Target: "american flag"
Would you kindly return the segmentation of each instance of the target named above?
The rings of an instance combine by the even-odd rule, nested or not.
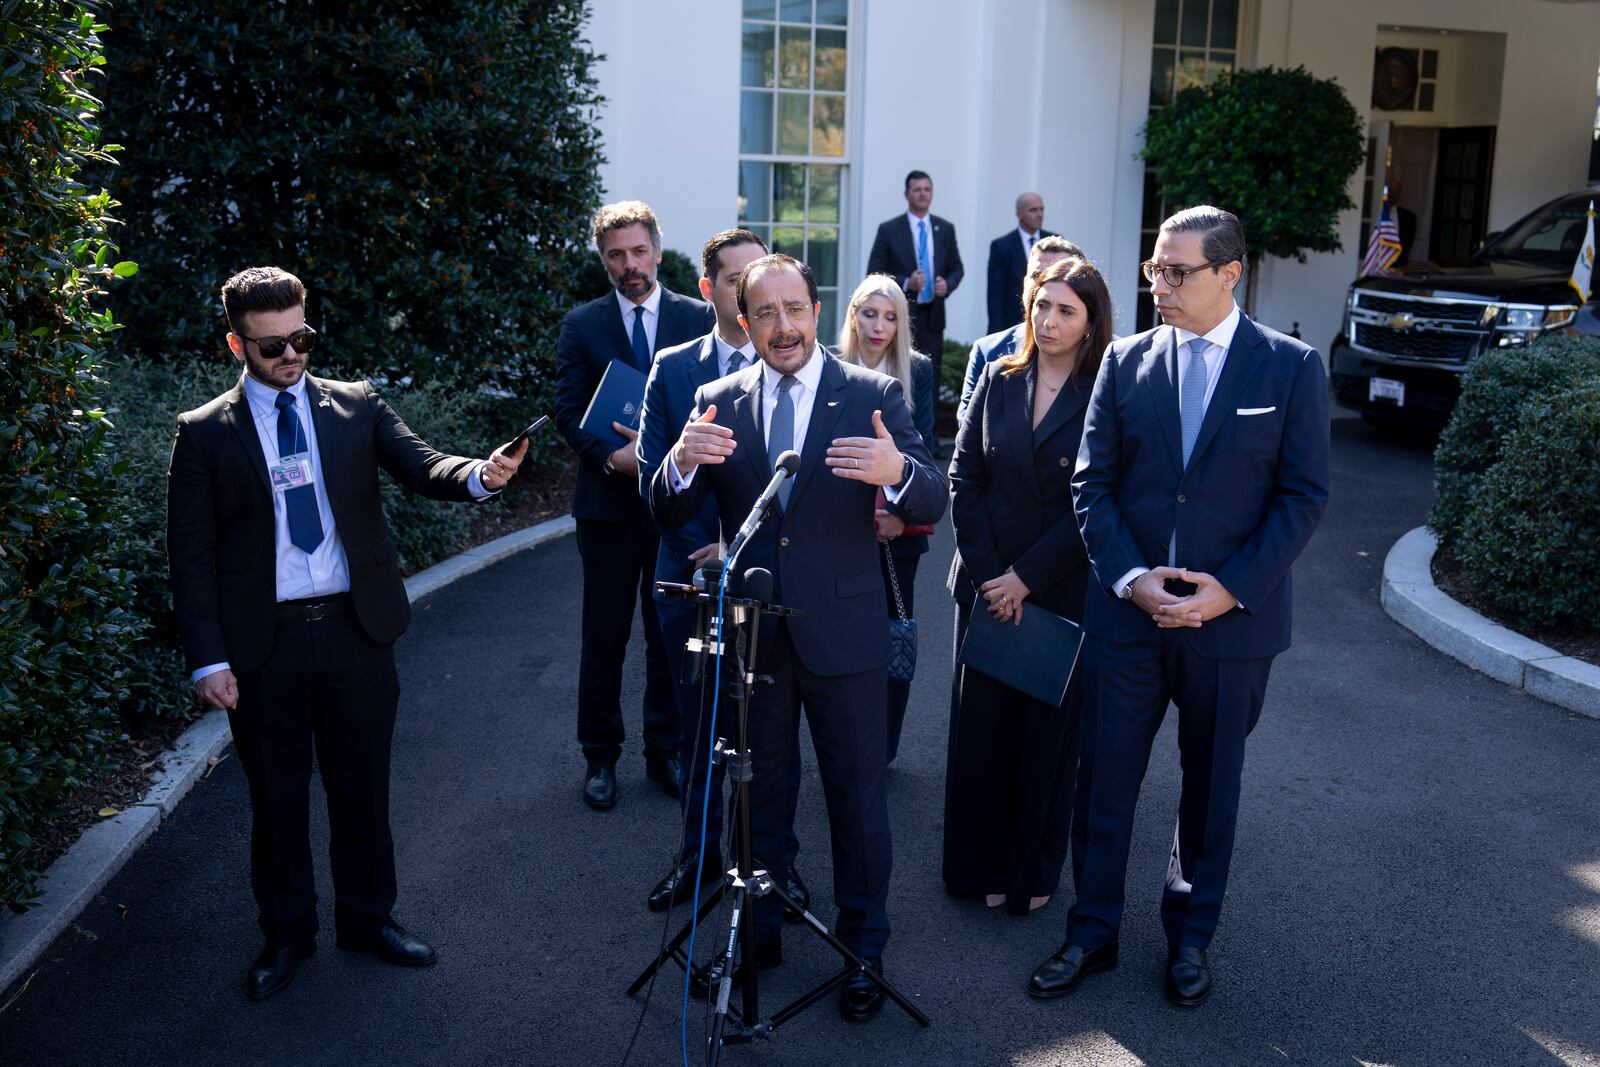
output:
[[[1380,218],[1371,235],[1361,270],[1361,276],[1385,273],[1402,251],[1397,225],[1390,212],[1390,205],[1385,201],[1382,207]]]

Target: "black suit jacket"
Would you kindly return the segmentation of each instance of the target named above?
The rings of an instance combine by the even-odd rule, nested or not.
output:
[[[979,586],[1012,568],[1029,590],[1029,600],[1058,615],[1081,622],[1090,571],[1086,551],[1073,514],[1071,481],[1080,445],[1091,386],[1066,384],[1035,434],[1031,423],[1037,372],[1004,375],[999,364],[985,366],[958,435],[951,470],[951,506],[957,549],[947,586],[959,603],[971,604]]]
[[[740,573],[755,567],[767,568],[774,576],[774,600],[806,614],[785,620],[798,655],[809,671],[822,676],[843,676],[884,667],[890,655],[884,614],[885,594],[873,517],[876,486],[832,475],[822,458],[835,437],[873,435],[871,413],[881,411],[883,424],[916,468],[898,504],[909,522],[934,523],[943,515],[947,502],[946,486],[913,424],[898,380],[823,355],[824,363],[787,509],[777,507],[744,549],[736,567]],[[671,491],[669,467],[663,462],[651,483],[651,509],[661,527],[677,527],[695,518],[708,494],[714,494],[723,530],[737,530],[771,477],[761,422],[762,363],[701,387],[696,396],[697,412],[716,404],[716,423],[733,429],[737,448],[724,463],[698,467],[688,487],[677,495]]]
[[[880,224],[868,260],[867,273],[886,273],[904,287],[908,277],[918,269],[915,245],[906,215],[900,214]],[[964,275],[954,226],[946,220],[930,213],[928,217],[933,245],[932,255],[935,275],[944,277],[948,286],[948,295],[955,292]],[[936,297],[929,306],[932,328],[941,332],[945,327],[945,298]],[[916,293],[908,291],[908,298],[916,307]],[[939,353],[929,353],[934,358]]]
[[[627,478],[607,474],[603,466],[612,449],[604,442],[580,428],[581,419],[610,362],[615,359],[636,367],[630,335],[625,330],[615,294],[610,292],[569,312],[564,318],[557,343],[555,414],[558,427],[579,458],[571,508],[574,518],[621,521],[640,503],[637,486]],[[711,305],[663,289],[654,344],[657,353],[699,337],[714,328],[715,316]],[[639,367],[647,375],[651,367]]]
[[[188,670],[226,661],[236,671],[253,669],[266,661],[276,630],[276,554],[273,503],[265,457],[242,383],[200,408],[179,415],[168,475],[168,547],[171,587]],[[408,489],[436,499],[470,501],[468,479],[478,460],[440,454],[416,436],[366,382],[331,381],[305,376],[326,493],[346,556],[355,614],[370,638],[383,644],[395,641],[409,624],[410,607],[381,505],[378,470],[381,466]]]
[[[987,308],[988,326],[986,332],[991,334],[1005,330],[1021,322],[1023,317],[1021,303],[1027,259],[1017,227],[991,242],[987,274]],[[1040,229],[1036,240],[1055,235],[1052,231]]]

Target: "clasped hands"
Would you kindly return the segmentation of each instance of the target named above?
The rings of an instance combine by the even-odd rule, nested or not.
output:
[[[1139,609],[1150,616],[1159,628],[1200,628],[1207,622],[1226,613],[1237,605],[1237,600],[1216,578],[1208,573],[1179,568],[1160,566],[1138,576],[1132,583],[1132,600]],[[1163,587],[1167,579],[1176,579],[1196,585],[1195,592],[1185,597],[1175,596]]]
[[[893,437],[883,425],[880,410],[872,413],[873,437],[836,437],[825,453],[825,462],[835,476],[881,486],[891,486],[901,481],[905,460],[895,445]],[[737,446],[733,430],[714,421],[717,409],[713,403],[697,418],[688,422],[671,455],[679,476],[684,477],[701,464],[718,465],[732,455]]]
[[[1020,625],[1023,611],[1023,602],[1030,592],[1028,588],[1009,566],[1003,574],[980,585],[979,590],[986,602],[987,610],[1000,622],[1012,621],[1014,625]]]

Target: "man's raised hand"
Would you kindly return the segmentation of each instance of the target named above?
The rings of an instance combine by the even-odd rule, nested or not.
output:
[[[883,425],[880,411],[875,410],[872,415],[873,437],[850,437],[834,439],[826,454],[826,462],[834,475],[879,486],[893,486],[901,480],[904,470],[904,458],[896,446],[892,436]]]
[[[672,453],[673,462],[680,476],[686,476],[700,464],[719,464],[732,454],[737,444],[731,429],[713,422],[718,408],[713,404],[702,414],[688,422]]]

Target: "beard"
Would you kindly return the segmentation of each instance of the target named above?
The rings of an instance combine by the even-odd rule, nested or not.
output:
[[[641,297],[649,293],[654,284],[654,278],[642,271],[629,270],[624,272],[621,276],[614,279],[614,286],[621,295],[628,298],[636,298]]]
[[[760,352],[762,359],[775,370],[783,374],[793,374],[806,365],[815,349],[815,335],[793,329],[767,338],[764,350]]]
[[[306,361],[303,355],[296,353],[290,347],[285,349],[287,358],[268,360],[245,353],[246,372],[257,381],[274,389],[281,390],[289,388],[296,384],[304,374],[306,369]]]

